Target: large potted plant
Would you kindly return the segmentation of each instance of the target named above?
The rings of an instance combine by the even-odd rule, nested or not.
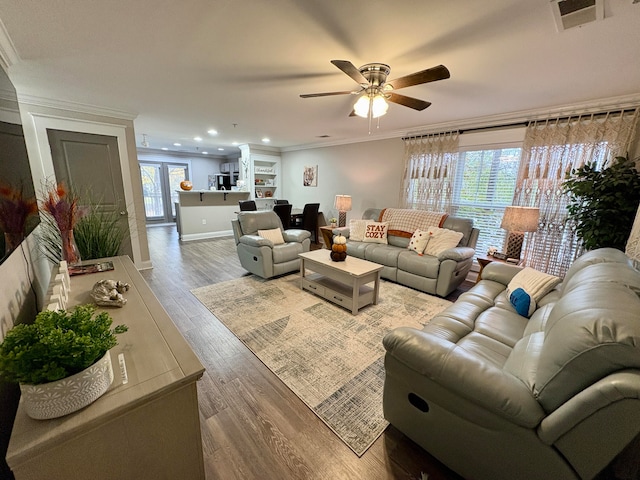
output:
[[[597,170],[595,163],[588,163],[577,169],[572,169],[563,185],[564,192],[569,194],[570,202],[567,206],[570,218],[576,222],[576,233],[587,250],[605,247],[611,247],[624,251],[640,201],[640,173],[637,169],[636,162],[625,157],[616,157],[608,168]]]
[[[9,330],[0,346],[0,377],[6,381],[19,382],[26,414],[35,419],[55,418],[71,413],[88,405],[104,394],[114,379],[109,349],[117,345],[116,335],[126,332],[128,327],[122,324],[111,329],[112,319],[107,312],[96,313],[96,305],[81,305],[69,310],[43,311],[38,314],[33,324],[19,324]]]

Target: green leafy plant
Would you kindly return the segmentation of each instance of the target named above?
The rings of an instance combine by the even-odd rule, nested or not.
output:
[[[636,167],[636,163],[626,157],[616,157],[608,168],[601,170],[596,169],[595,163],[588,163],[577,169],[572,169],[563,185],[564,192],[569,194],[570,202],[567,207],[570,216],[576,223],[576,233],[587,250],[605,247],[617,248],[624,251],[640,201],[640,174]]]
[[[78,306],[71,310],[43,311],[38,314],[33,324],[20,324],[9,330],[0,346],[0,376],[3,380],[31,384],[38,384],[55,381],[75,374],[90,366],[98,360],[110,349],[117,345],[116,335],[128,331],[127,325],[119,325],[112,329],[112,319],[108,313],[103,311],[95,315],[96,306],[88,304]]]

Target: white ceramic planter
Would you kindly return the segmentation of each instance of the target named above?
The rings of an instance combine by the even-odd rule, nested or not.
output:
[[[34,419],[48,419],[60,417],[81,409],[93,402],[106,392],[114,378],[110,354],[109,350],[101,359],[86,369],[69,377],[48,383],[35,385],[20,384],[23,405],[28,416]]]

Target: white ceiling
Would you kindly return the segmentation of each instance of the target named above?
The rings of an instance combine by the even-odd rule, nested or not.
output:
[[[19,94],[111,109],[136,115],[134,122],[138,147],[145,133],[151,147],[158,148],[181,142],[183,150],[216,152],[216,147],[225,147],[224,155],[236,151],[231,142],[258,143],[266,135],[276,147],[340,142],[419,130],[431,125],[554,107],[640,93],[640,5],[628,0],[605,0],[605,20],[558,33],[548,0],[394,0],[63,0],[0,0],[0,17],[19,57],[8,70]],[[450,69],[451,79],[403,89],[399,93],[433,102],[431,107],[421,112],[393,104],[369,137],[367,120],[349,116],[355,96],[301,99],[298,94],[350,90],[358,85],[329,62],[333,59],[349,60],[356,66],[372,62],[388,63],[392,79],[443,63]],[[213,127],[220,133],[214,138],[205,133]],[[193,141],[194,135],[205,138],[201,143]]]

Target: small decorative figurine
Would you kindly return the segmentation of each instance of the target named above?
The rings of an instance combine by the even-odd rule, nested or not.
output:
[[[129,284],[119,281],[104,279],[94,284],[91,294],[92,298],[97,305],[104,306],[112,306],[121,307],[125,305],[128,300],[121,295],[130,289]]]

